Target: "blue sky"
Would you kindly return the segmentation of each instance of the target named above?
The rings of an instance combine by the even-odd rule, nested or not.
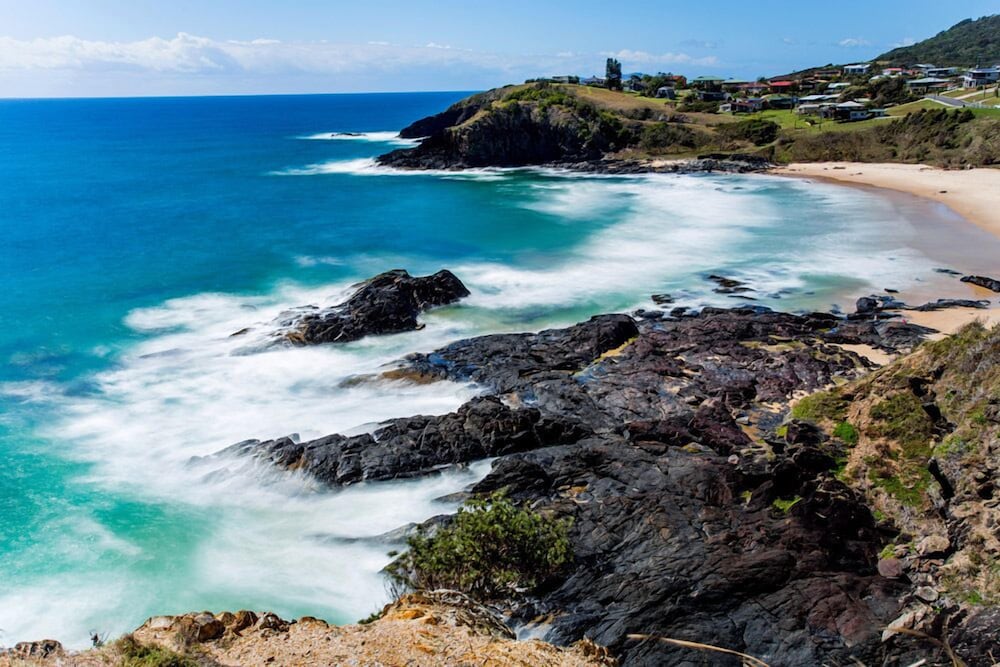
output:
[[[718,2],[512,0],[494,2],[395,0],[318,1],[150,0],[0,0],[0,97],[288,93],[481,89],[543,75],[601,73],[606,56],[613,54],[623,61],[625,71],[673,71],[695,76],[706,73],[745,78],[777,74],[813,65],[862,61],[895,46],[928,37],[963,19],[1000,12],[999,1],[890,0],[810,3],[769,0]]]

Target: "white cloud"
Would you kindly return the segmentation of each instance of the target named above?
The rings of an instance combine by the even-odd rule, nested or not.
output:
[[[858,37],[850,37],[842,39],[838,42],[838,46],[846,48],[857,48],[871,45],[870,41],[866,39]]]
[[[673,64],[683,64],[709,66],[714,66],[719,64],[718,58],[714,56],[698,57],[693,57],[685,53],[671,53],[655,54],[643,51],[624,49],[616,52],[605,52],[599,55],[615,58],[627,64],[642,65]]]
[[[631,68],[673,65],[717,66],[716,56],[696,57],[681,52],[659,54],[628,50],[609,53],[502,54],[476,51],[433,42],[422,45],[404,45],[378,41],[354,44],[321,41],[289,42],[263,38],[245,41],[216,39],[181,33],[171,38],[152,37],[128,42],[89,40],[71,35],[28,40],[0,37],[0,95],[77,95],[190,94],[257,92],[302,92],[437,89],[466,89],[512,83],[539,76],[573,73],[584,75],[603,70],[605,57],[614,56]]]

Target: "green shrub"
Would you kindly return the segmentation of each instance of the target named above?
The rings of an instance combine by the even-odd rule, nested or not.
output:
[[[126,635],[115,642],[115,647],[122,657],[121,667],[198,667],[198,663],[191,658],[163,648],[154,646],[146,646],[138,643],[132,635]]]
[[[532,511],[519,508],[499,493],[486,498],[469,501],[456,515],[451,523],[429,536],[419,533],[408,540],[409,550],[387,568],[391,581],[401,589],[432,589],[446,588],[459,590],[477,599],[486,601],[504,597],[514,592],[532,589],[559,572],[571,559],[571,550],[568,538],[569,522],[546,518]]]
[[[675,123],[658,122],[647,125],[643,128],[639,140],[639,148],[651,152],[665,152],[696,148],[709,143],[709,137],[703,132]]]
[[[777,138],[781,126],[771,121],[757,118],[721,125],[717,128],[720,135],[727,139],[749,141],[759,146],[769,144]]]
[[[848,444],[852,446],[857,444],[859,436],[857,429],[847,421],[844,421],[837,424],[833,431],[833,435]]]

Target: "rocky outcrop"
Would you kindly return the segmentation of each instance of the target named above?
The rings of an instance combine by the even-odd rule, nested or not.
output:
[[[996,292],[1000,292],[1000,280],[988,277],[975,275],[968,276],[965,276],[960,279],[963,282],[975,285]]]
[[[420,169],[453,169],[483,167],[512,167],[543,164],[560,161],[574,162],[598,159],[606,153],[625,147],[628,142],[618,121],[585,104],[542,104],[535,101],[501,101],[481,108],[470,118],[458,117],[455,124],[431,133],[418,147],[397,150],[377,158],[380,164],[397,168]],[[438,122],[428,120],[426,126],[430,129],[439,127]]]
[[[229,454],[248,454],[284,469],[305,471],[331,488],[366,481],[374,481],[427,475],[448,466],[537,448],[551,443],[573,443],[589,433],[584,426],[574,421],[544,416],[535,408],[510,409],[494,396],[471,400],[455,412],[440,416],[418,416],[391,420],[372,433],[349,437],[335,434],[303,443],[287,437],[264,442],[246,441],[224,451]]]
[[[310,312],[295,312],[285,316],[279,323],[282,329],[282,338],[295,344],[344,343],[360,339],[366,336],[411,331],[419,328],[418,316],[427,309],[453,303],[469,295],[469,291],[455,275],[445,269],[427,277],[413,277],[404,270],[398,269],[380,274],[360,284],[357,290],[347,301],[327,309],[316,309]]]
[[[411,356],[386,375],[397,380],[475,382],[489,394],[448,415],[391,420],[370,436],[331,436],[300,445],[290,440],[240,444],[235,450],[263,457],[285,468],[306,470],[330,486],[430,472],[449,463],[497,455],[493,471],[472,490],[477,494],[503,489],[516,499],[555,516],[572,517],[571,542],[576,560],[568,573],[536,595],[510,601],[513,618],[561,645],[588,637],[608,644],[626,665],[680,665],[705,658],[662,642],[629,640],[630,633],[718,643],[778,664],[816,664],[853,658],[877,661],[885,653],[878,634],[899,612],[904,583],[877,574],[878,553],[892,533],[875,522],[861,497],[836,478],[835,470],[846,445],[805,424],[788,426],[783,436],[775,435],[793,395],[859,376],[869,369],[865,361],[837,345],[866,339],[890,349],[899,339],[919,339],[920,330],[900,322],[851,322],[825,314],[797,316],[757,308],[707,309],[689,315],[636,321],[625,315],[603,315],[571,327],[524,334],[499,334],[459,341],[431,353]],[[878,327],[892,324],[907,336],[893,336]]]
[[[613,667],[617,664],[607,650],[586,639],[564,649],[538,640],[517,641],[511,629],[492,611],[461,594],[450,590],[407,595],[385,607],[371,623],[335,627],[309,616],[290,622],[270,613],[241,612],[212,614],[207,612],[151,618],[127,638],[105,648],[74,654],[32,655],[29,662],[17,662],[0,655],[0,666],[27,665],[71,667],[153,664],[152,659],[144,660],[137,655],[152,648],[172,653],[157,653],[158,664],[224,667],[252,667],[332,665],[436,667],[440,665],[492,665],[496,667]]]

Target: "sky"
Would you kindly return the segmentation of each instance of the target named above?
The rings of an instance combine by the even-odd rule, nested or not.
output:
[[[811,66],[861,62],[894,47],[925,39],[963,19],[1000,13],[1000,0],[846,0],[825,3],[767,0],[694,1],[498,0],[491,2],[444,0],[285,0],[280,2],[215,0],[0,0],[0,97],[54,97],[478,90],[541,76],[602,74],[608,55],[622,60],[624,72],[674,72],[694,76],[709,74],[742,78],[772,76]]]

